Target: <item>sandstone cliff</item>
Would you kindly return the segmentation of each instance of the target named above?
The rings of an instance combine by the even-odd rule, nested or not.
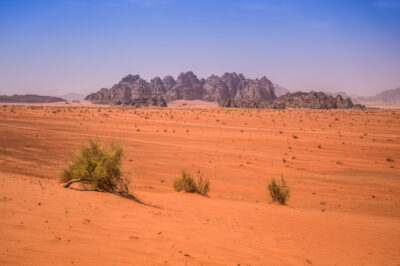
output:
[[[131,105],[135,99],[140,99],[163,98],[166,102],[184,99],[185,100],[201,100],[217,102],[232,99],[241,100],[239,99],[254,100],[272,100],[276,98],[274,91],[274,85],[265,77],[258,79],[247,79],[242,74],[230,73],[226,73],[221,77],[212,74],[207,80],[200,79],[192,72],[190,71],[185,73],[181,73],[176,80],[171,76],[167,76],[162,79],[158,77],[153,78],[149,83],[137,75],[129,75],[125,77],[118,83],[109,89],[104,88],[95,93],[90,94],[86,98],[94,103]],[[157,99],[156,104],[163,102]]]

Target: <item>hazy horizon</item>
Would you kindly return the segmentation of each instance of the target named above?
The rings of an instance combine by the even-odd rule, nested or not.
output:
[[[175,79],[181,72],[192,71],[200,78],[206,78],[212,74],[221,75],[225,72],[241,73],[250,78],[259,78],[265,75],[273,82],[291,90],[344,91],[349,94],[367,96],[400,86],[400,0],[273,0],[259,1],[185,0],[67,0],[63,1],[37,0],[0,1],[0,94],[23,94],[62,95],[68,93],[88,94],[104,87],[110,87],[128,74],[138,74],[147,80],[157,76],[173,75]]]

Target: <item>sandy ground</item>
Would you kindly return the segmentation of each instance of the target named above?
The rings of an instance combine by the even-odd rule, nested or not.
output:
[[[218,107],[218,103],[216,102],[212,102],[200,100],[177,100],[168,103],[168,107]]]
[[[94,104],[90,101],[81,100],[83,101],[71,101],[63,102],[41,103],[0,103],[0,105],[17,106],[41,106],[45,107],[49,106],[54,107],[110,107],[110,105],[104,104]],[[218,102],[212,102],[200,100],[177,100],[168,103],[168,107],[172,108],[187,107],[218,107]],[[129,108],[128,106],[124,108]],[[114,106],[117,107],[119,106]]]
[[[83,100],[84,101],[68,101],[44,103],[0,103],[0,106],[6,105],[9,106],[32,106],[41,107],[39,106],[46,107],[109,107],[109,105],[99,104],[93,104],[92,102]]]
[[[359,111],[261,110],[202,108],[142,109],[80,108],[0,105],[0,265],[400,265],[400,111],[374,110]],[[159,208],[142,205],[110,194],[95,192],[85,192],[62,188],[58,182],[59,173],[70,161],[75,151],[86,139],[119,140],[125,148],[123,166],[131,181],[131,189],[138,198]],[[211,181],[210,197],[174,192],[171,181],[183,169],[194,172],[200,169]],[[288,207],[269,203],[267,181],[284,175],[292,191]]]

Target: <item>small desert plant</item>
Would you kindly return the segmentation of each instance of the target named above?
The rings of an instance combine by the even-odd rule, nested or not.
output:
[[[198,173],[197,184],[197,188],[196,192],[204,196],[207,196],[209,191],[209,180],[204,178],[202,173],[199,170]]]
[[[207,196],[209,191],[210,184],[209,180],[204,178],[202,173],[198,170],[197,176],[197,180],[189,173],[185,171],[182,171],[180,175],[176,177],[173,183],[174,189],[179,192],[182,191],[192,193],[197,193],[204,196]]]
[[[101,144],[95,141],[90,141],[79,150],[78,150],[71,164],[61,173],[61,182],[65,182],[64,187],[68,187],[74,183],[81,183],[85,189],[113,193],[124,197],[133,199],[133,196],[129,192],[128,186],[129,182],[127,178],[123,176],[121,169],[121,161],[123,154],[123,150],[121,146],[115,143],[105,144]]]
[[[387,157],[386,160],[388,162],[394,162],[394,159],[390,157]]]
[[[278,202],[279,204],[286,205],[286,203],[290,195],[290,191],[288,186],[287,186],[285,181],[283,177],[282,176],[280,184],[274,179],[271,180],[268,185],[268,189],[271,197],[272,202]]]
[[[186,172],[187,171],[182,171],[180,175],[176,177],[173,184],[175,191],[179,191],[177,192],[183,191],[192,193],[196,192],[196,183],[194,178],[191,174]]]

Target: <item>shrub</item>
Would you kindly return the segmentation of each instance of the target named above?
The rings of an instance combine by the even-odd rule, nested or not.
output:
[[[129,182],[127,178],[123,176],[121,169],[121,161],[123,154],[123,150],[121,146],[115,143],[105,144],[101,144],[95,141],[90,141],[80,149],[76,154],[71,164],[65,169],[61,175],[61,182],[65,182],[64,187],[68,187],[74,183],[81,183],[85,189],[113,193],[128,198],[134,198],[129,192]]]
[[[204,178],[203,179],[203,175],[199,170],[198,172],[197,186],[197,190],[196,192],[204,196],[207,196],[209,191],[209,180]]]
[[[283,177],[282,176],[280,184],[274,179],[271,180],[268,185],[268,189],[271,197],[272,202],[278,202],[279,204],[286,205],[286,203],[290,195],[290,191],[288,186],[287,186],[285,181]]]
[[[183,191],[192,193],[196,192],[197,186],[196,188],[196,183],[192,175],[186,172],[187,171],[182,171],[180,175],[179,176],[175,178],[174,183],[173,183],[175,191],[179,191],[177,192]]]
[[[207,196],[209,191],[210,184],[209,180],[204,178],[202,173],[198,170],[197,176],[197,180],[189,173],[185,171],[182,171],[180,175],[175,178],[173,184],[175,191],[179,191],[178,192],[182,191],[192,193],[197,193],[204,196]]]

